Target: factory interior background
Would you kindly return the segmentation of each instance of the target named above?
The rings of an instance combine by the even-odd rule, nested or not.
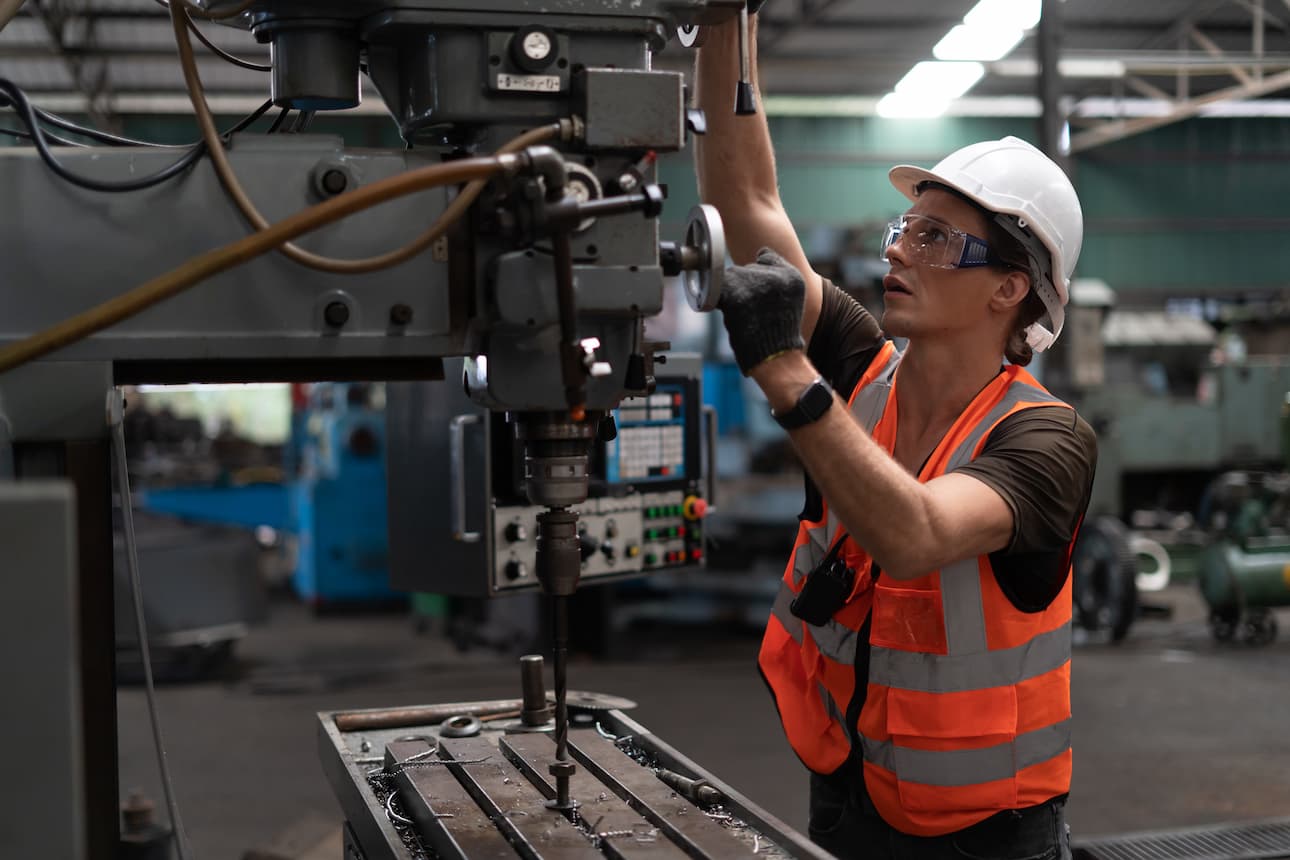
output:
[[[882,231],[907,205],[886,180],[893,163],[929,166],[959,146],[1012,134],[1059,153],[1084,205],[1085,232],[1063,338],[1030,369],[1077,408],[1099,436],[1097,481],[1075,557],[1074,781],[1066,813],[1076,846],[1132,834],[1257,824],[1283,841],[1267,852],[1203,856],[1290,856],[1290,250],[1290,3],[1273,0],[995,2],[1016,16],[986,25],[1010,36],[985,57],[940,41],[977,3],[771,0],[760,15],[762,103],[774,139],[781,195],[813,267],[878,314],[882,306]],[[449,359],[442,382],[385,379],[188,383],[182,367],[162,384],[126,384],[123,428],[143,604],[169,767],[194,857],[239,860],[341,858],[344,816],[321,760],[318,713],[519,698],[522,655],[546,654],[550,690],[551,611],[534,584],[529,526],[505,511],[505,471],[519,468],[502,419],[461,394],[462,361]],[[670,342],[674,360],[655,366],[657,393],[618,407],[619,437],[592,458],[596,480],[643,492],[632,533],[617,532],[608,497],[585,547],[583,585],[570,604],[569,689],[620,699],[632,719],[790,828],[805,834],[807,775],[786,742],[755,660],[803,506],[802,468],[756,387],[738,372],[717,315],[693,312],[677,279],[668,279],[664,310],[646,322],[647,338]],[[149,0],[29,0],[0,34],[0,74],[42,108],[132,139],[183,145],[197,136],[165,11]],[[115,734],[118,805],[151,818],[140,841],[166,846],[169,823],[149,716],[118,493],[110,563],[115,712],[97,715]],[[362,108],[346,112],[267,111],[245,135],[400,152],[404,144],[377,91],[365,81]],[[267,98],[266,76],[201,52],[199,65],[221,128]],[[690,146],[658,157],[656,181],[667,189],[658,238],[681,242],[698,199]],[[915,64],[946,59],[974,68],[913,108],[902,82]],[[233,26],[199,24],[220,48],[268,64],[269,48]],[[6,664],[35,660],[20,645],[40,622],[14,600],[7,618]],[[31,148],[10,93],[0,105],[0,160]],[[24,717],[20,700],[4,704],[11,743],[67,743]],[[20,300],[0,258],[0,341],[22,335],[3,319]],[[0,189],[0,206],[46,217],[22,182]],[[687,73],[693,54],[672,40],[654,66]],[[40,232],[65,231],[70,255],[83,225],[39,223]],[[137,281],[158,273],[138,258]]]

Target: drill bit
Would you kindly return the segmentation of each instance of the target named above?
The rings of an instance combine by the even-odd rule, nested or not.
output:
[[[568,596],[554,594],[551,598],[553,622],[553,672],[554,680],[556,761],[550,765],[550,772],[556,779],[557,796],[553,807],[567,811],[577,805],[570,798],[569,781],[576,767],[568,758],[568,715],[566,699],[567,691],[568,615]]]

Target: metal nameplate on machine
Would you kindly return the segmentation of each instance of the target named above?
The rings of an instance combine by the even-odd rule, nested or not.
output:
[[[485,596],[537,588],[537,516],[544,510],[527,499],[524,445],[502,415],[477,408],[462,391],[443,383],[397,383],[387,386],[391,581],[399,589],[465,596]],[[653,392],[625,399],[599,423],[597,437],[589,453],[587,498],[573,507],[577,512],[582,584],[704,565],[704,517],[713,503],[710,435],[715,431],[712,413],[702,405],[701,360],[695,355],[671,354],[656,370]],[[450,375],[461,363],[447,363]]]

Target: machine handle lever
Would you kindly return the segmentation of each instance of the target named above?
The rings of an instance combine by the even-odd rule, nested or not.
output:
[[[717,504],[716,481],[717,471],[716,466],[718,417],[716,408],[712,405],[705,404],[702,408],[706,441],[706,481],[707,487],[706,494],[709,511],[715,509]]]
[[[464,437],[466,425],[480,423],[481,417],[477,414],[462,414],[454,417],[450,424],[450,479],[451,487],[450,502],[453,538],[461,542],[470,543],[480,542],[481,533],[476,531],[467,531],[466,522],[465,453],[465,441]]]

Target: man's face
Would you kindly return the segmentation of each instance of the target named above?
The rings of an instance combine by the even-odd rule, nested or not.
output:
[[[969,331],[989,321],[989,301],[1003,275],[992,267],[966,268],[939,268],[919,261],[911,251],[912,237],[903,234],[886,252],[891,271],[883,280],[885,309],[881,325],[889,335],[910,338],[923,338]],[[920,195],[907,214],[916,218],[910,223],[917,224],[916,216],[927,216],[929,225],[940,221],[952,228],[983,238],[988,235],[988,225],[984,215],[964,200],[944,190],[931,188]]]

